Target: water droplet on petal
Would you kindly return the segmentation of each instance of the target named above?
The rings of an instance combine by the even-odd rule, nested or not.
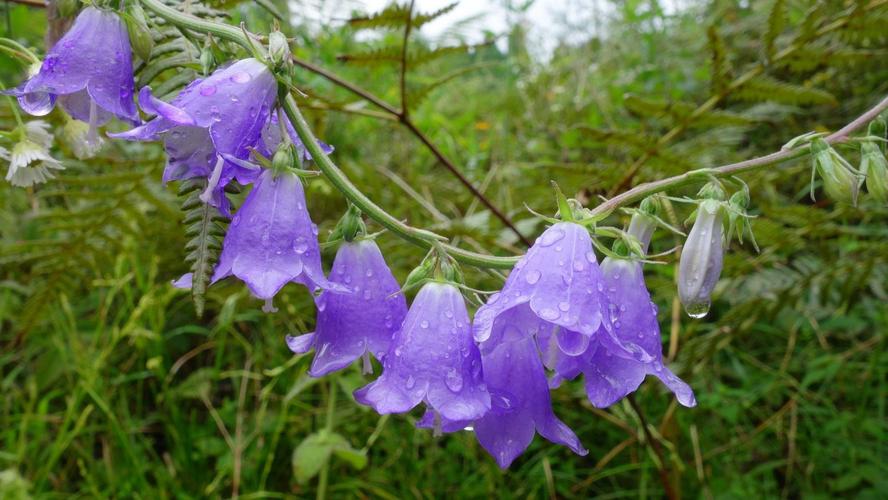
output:
[[[244,72],[238,72],[231,76],[230,79],[232,82],[239,83],[245,83],[250,81],[251,77],[248,73]]]
[[[412,375],[407,378],[405,385],[408,390],[414,388],[416,384],[416,382],[413,376]]]
[[[216,86],[214,85],[206,85],[208,86],[203,86],[200,91],[201,96],[211,96],[215,94],[217,90]]]
[[[450,390],[454,392],[458,392],[462,389],[463,385],[463,378],[459,371],[454,368],[450,370],[447,374],[445,378],[445,383]]]
[[[560,313],[554,309],[546,308],[541,310],[539,314],[542,319],[550,321],[556,319],[560,317]]]
[[[558,304],[558,308],[563,312],[567,312],[570,308],[570,304],[567,302],[561,302]]]
[[[686,313],[693,318],[701,318],[705,317],[708,313],[710,306],[710,301],[704,301],[687,305],[685,308]]]
[[[429,327],[429,322],[426,320],[422,320],[420,324],[421,328],[425,329]]]
[[[563,230],[559,229],[550,229],[543,234],[538,241],[541,246],[546,247],[550,246],[561,240],[565,235]]]
[[[533,285],[537,283],[541,279],[541,275],[540,271],[536,270],[531,270],[524,276],[528,284]]]

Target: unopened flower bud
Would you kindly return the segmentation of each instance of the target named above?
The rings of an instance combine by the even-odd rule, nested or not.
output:
[[[628,234],[637,239],[640,246],[640,250],[646,254],[648,249],[649,244],[657,224],[654,218],[640,210],[635,212],[632,216],[628,230]]]
[[[696,219],[683,248],[680,260],[678,281],[679,297],[688,315],[695,318],[704,317],[708,312],[711,301],[711,294],[719,278],[722,269],[724,249],[723,207],[720,202],[713,200],[703,200],[698,207]]]
[[[644,213],[650,215],[655,216],[659,216],[661,208],[661,195],[653,195],[647,197],[643,199],[639,205],[639,210]]]
[[[282,172],[293,168],[297,159],[297,155],[291,142],[284,142],[279,145],[272,158],[272,167],[275,172]]]
[[[831,199],[837,202],[843,202],[856,206],[859,190],[859,180],[850,165],[827,143],[822,139],[817,138],[812,143],[812,150],[814,167],[822,179],[824,190]]]
[[[202,71],[204,75],[210,74],[215,66],[215,59],[212,48],[206,45],[201,51],[200,58],[200,62]]]
[[[362,218],[362,213],[355,205],[349,204],[347,211],[338,222],[331,235],[330,240],[342,239],[348,242],[353,241],[359,235],[366,233],[366,228]]]
[[[865,142],[862,146],[860,171],[866,175],[866,186],[868,191],[871,196],[883,204],[888,204],[888,161],[878,145],[872,142]]]
[[[268,47],[269,51],[269,57],[275,67],[281,66],[288,58],[290,54],[289,42],[284,34],[279,31],[272,31],[269,35],[269,43]]]
[[[138,1],[128,2],[124,17],[132,48],[134,53],[144,61],[148,61],[154,45],[154,41],[147,23],[147,18]]]
[[[721,183],[715,180],[709,182],[702,187],[698,193],[698,198],[703,199],[719,200],[720,201],[726,199],[726,193]]]
[[[423,283],[433,276],[434,268],[434,260],[431,258],[425,258],[421,264],[410,272],[405,281],[403,287],[404,290],[409,290]]]

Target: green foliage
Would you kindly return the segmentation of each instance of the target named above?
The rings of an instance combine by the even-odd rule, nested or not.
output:
[[[635,395],[665,461],[651,454],[639,416],[624,402],[602,411],[589,407],[579,380],[553,391],[554,411],[577,432],[590,454],[581,458],[540,438],[503,474],[467,431],[438,438],[413,426],[420,413],[382,418],[352,401],[351,392],[369,381],[356,366],[321,382],[306,375],[311,356],[291,356],[282,338],[313,330],[314,303],[304,288],[289,284],[275,300],[280,312],[267,316],[236,279],[203,290],[204,318],[197,317],[190,295],[168,285],[191,267],[197,283],[207,281],[223,231],[214,212],[195,206],[196,183],[164,188],[159,181],[163,160],[159,146],[112,142],[97,159],[78,163],[62,141],[51,151],[68,167],[58,179],[29,191],[0,186],[0,497],[304,498],[316,495],[325,467],[328,497],[428,498],[663,497],[658,467],[666,465],[675,489],[687,498],[883,497],[888,381],[885,328],[888,317],[888,210],[863,196],[860,209],[835,205],[818,190],[817,204],[808,199],[809,162],[790,162],[750,175],[752,226],[762,251],[732,243],[708,318],[688,320],[675,303],[675,256],[644,269],[659,315],[669,365],[695,388],[699,405],[685,410],[652,378]],[[658,2],[623,2],[593,16],[586,2],[571,12],[573,36],[544,59],[531,56],[537,43],[519,24],[509,28],[507,48],[430,39],[422,28],[424,14],[414,12],[407,69],[410,116],[435,144],[530,236],[544,226],[524,208],[553,213],[550,180],[556,179],[566,194],[592,205],[626,181],[629,185],[773,152],[804,132],[835,130],[885,95],[888,7],[881,2],[713,1],[666,12]],[[337,150],[333,157],[363,191],[396,216],[446,235],[464,247],[510,254],[522,249],[409,132],[370,105],[306,69],[294,72],[312,128]],[[400,96],[400,49],[407,20],[405,4],[318,30],[284,1],[275,1],[297,54],[365,88],[397,108]],[[148,25],[157,34],[149,63],[139,65],[139,84],[150,83],[159,96],[169,96],[198,74],[206,40],[149,16]],[[267,32],[275,16],[252,2],[171,2],[192,12]],[[347,207],[329,184],[318,178],[305,187],[313,219],[327,235]],[[39,11],[12,6],[12,36],[30,47],[41,47],[45,23]],[[424,253],[383,233],[378,241],[401,283]],[[398,56],[381,65],[337,62],[342,54],[370,54],[377,50]],[[465,269],[469,287],[493,290],[502,284],[498,277]],[[0,56],[0,78],[7,87],[18,82],[24,68]],[[669,252],[681,239],[660,230],[652,241],[653,252]],[[679,227],[689,208],[665,202],[664,220]],[[1,102],[0,130],[12,127],[11,111]],[[356,28],[378,30],[369,41],[356,37]],[[418,64],[422,54],[440,54],[432,64]],[[837,149],[857,165],[854,147]],[[618,225],[629,219],[614,213],[608,222]],[[670,194],[693,194],[699,185]]]

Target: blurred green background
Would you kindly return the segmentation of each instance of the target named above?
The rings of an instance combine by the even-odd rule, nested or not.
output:
[[[109,143],[97,159],[77,161],[61,137],[52,152],[68,167],[56,180],[25,191],[0,182],[0,498],[301,498],[314,496],[324,480],[329,498],[659,498],[667,480],[677,498],[885,498],[888,494],[888,355],[885,351],[888,317],[888,209],[865,197],[858,209],[831,203],[818,187],[817,203],[808,198],[810,163],[790,162],[744,176],[752,191],[753,226],[762,252],[733,242],[711,312],[703,321],[684,316],[675,297],[675,254],[645,270],[660,315],[664,348],[673,369],[697,391],[698,407],[682,409],[655,379],[648,380],[635,395],[654,442],[627,401],[603,411],[590,408],[579,380],[552,392],[556,413],[577,432],[590,454],[581,458],[538,437],[508,471],[501,471],[467,431],[438,438],[413,426],[420,413],[383,418],[354,403],[350,392],[370,380],[355,367],[318,381],[305,375],[311,356],[293,357],[283,336],[311,331],[315,313],[308,293],[292,284],[275,300],[280,312],[268,316],[235,280],[210,287],[204,317],[196,317],[190,296],[168,284],[186,270],[182,216],[175,186],[161,186],[162,152],[157,144]],[[544,227],[525,207],[549,214],[555,210],[549,180],[589,205],[625,186],[765,154],[804,132],[836,130],[888,94],[888,1],[776,0],[659,2],[655,0],[546,2],[563,29],[538,30],[533,2],[489,2],[503,13],[500,31],[445,16],[413,29],[407,83],[411,121],[531,239]],[[520,252],[523,245],[452,177],[402,123],[315,73],[301,69],[295,74],[316,134],[337,148],[332,157],[368,195],[396,216],[447,235],[460,245],[506,255]],[[397,106],[404,19],[370,22],[360,2],[318,0],[309,2],[186,1],[190,11],[267,32],[277,15],[297,54]],[[173,91],[199,70],[197,50],[167,25],[151,23],[157,34],[152,62],[138,64],[137,82]],[[44,54],[46,10],[0,1],[2,33]],[[321,177],[306,187],[311,211],[324,237],[345,209],[343,198]],[[420,261],[424,252],[385,234],[378,241],[400,281]],[[0,79],[8,88],[25,78],[22,64],[0,54]],[[466,267],[470,287],[497,289],[497,277]],[[317,435],[331,417],[338,451],[329,458]],[[681,241],[661,230],[652,244],[657,252],[670,250]],[[681,226],[690,208],[674,203],[667,219]],[[0,102],[0,128],[15,126],[8,101]],[[60,130],[65,121],[57,111],[47,119]],[[853,165],[859,160],[855,149],[840,149]],[[609,222],[622,225],[628,218],[616,213]]]

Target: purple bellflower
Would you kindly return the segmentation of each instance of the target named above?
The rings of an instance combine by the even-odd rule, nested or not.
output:
[[[293,281],[303,284],[312,291],[319,288],[347,291],[347,288],[329,282],[324,276],[317,236],[318,230],[307,211],[302,183],[296,174],[289,172],[274,173],[271,169],[262,172],[232,222],[224,239],[222,251],[212,279],[215,282],[228,276],[234,275],[246,283],[253,295],[266,301],[266,311],[270,310],[272,297],[287,283]]]
[[[601,266],[610,306],[614,334],[623,345],[623,349],[613,350],[602,344],[591,354],[584,368],[585,385],[589,400],[595,406],[601,408],[611,405],[637,389],[647,374],[656,376],[675,394],[681,404],[691,408],[697,404],[692,389],[669,370],[663,363],[662,347],[656,305],[652,302],[644,280],[641,263],[607,257]],[[633,352],[634,356],[628,356],[626,352]]]
[[[261,171],[244,167],[244,162],[232,162],[227,158],[246,159],[252,147],[256,147],[276,99],[277,85],[273,75],[266,65],[258,60],[250,58],[241,60],[218,70],[205,79],[196,79],[168,104],[152,96],[150,87],[141,88],[139,97],[140,105],[144,111],[158,116],[145,124],[129,131],[111,136],[132,140],[149,141],[163,139],[168,156],[168,162],[163,175],[164,182],[199,177],[208,177],[208,186],[200,199],[214,205],[227,215],[228,209],[223,189],[233,179],[244,185],[254,181]]]
[[[130,43],[125,23],[115,12],[87,6],[78,16],[70,30],[50,49],[36,75],[8,93],[16,96],[22,108],[29,114],[40,116],[48,114],[58,100],[64,109],[76,119],[88,123],[90,128],[88,137],[94,142],[99,142],[97,127],[105,123],[115,116],[133,123],[140,122],[133,100],[134,84]]]
[[[354,392],[357,402],[373,407],[380,414],[407,412],[424,401],[437,423],[447,431],[483,416],[491,407],[490,396],[484,384],[480,354],[472,339],[469,319],[464,300],[458,288],[450,283],[430,282],[422,287],[415,298],[400,329],[396,333],[383,360],[383,373],[377,380]]]
[[[391,343],[393,335],[400,327],[407,313],[406,301],[396,280],[387,265],[376,243],[370,239],[352,242],[345,242],[340,246],[332,267],[331,278],[352,288],[352,293],[325,291],[316,299],[318,314],[315,332],[296,337],[288,336],[286,340],[289,347],[294,353],[304,353],[313,348],[316,352],[309,372],[310,376],[319,377],[347,366],[360,357],[364,355],[364,370],[368,373],[371,368],[368,356],[370,352],[379,359],[383,358]]]
[[[585,352],[591,340],[603,325],[606,334],[611,326],[604,321],[606,300],[601,282],[601,274],[587,229],[580,225],[570,222],[560,222],[547,229],[514,268],[500,293],[492,295],[486,304],[479,309],[475,315],[474,332],[476,341],[483,342],[492,338],[492,334],[501,330],[495,327],[497,320],[510,309],[530,309],[536,317],[545,322],[547,331],[555,333],[549,337],[565,354],[578,355]]]
[[[557,386],[561,379],[571,379],[583,372],[588,399],[595,406],[601,408],[610,406],[637,389],[648,374],[656,376],[675,394],[682,405],[691,407],[696,405],[693,391],[664,365],[659,325],[656,306],[652,301],[644,280],[641,263],[607,256],[601,264],[603,283],[608,303],[608,322],[612,325],[613,339],[617,342],[602,342],[605,336],[595,339],[586,352],[578,356],[566,356],[557,352],[549,354],[556,356],[552,364],[556,374],[551,384]],[[653,219],[642,213],[637,213],[630,224],[629,233],[640,242],[642,251],[646,251],[656,223]],[[546,345],[546,337],[540,337],[541,344]]]
[[[568,447],[577,454],[583,455],[587,453],[572,430],[554,415],[545,371],[539,355],[534,335],[547,327],[547,323],[536,317],[529,308],[513,308],[502,315],[496,323],[497,332],[480,346],[485,381],[491,394],[492,407],[490,412],[473,424],[476,436],[481,444],[496,460],[499,466],[504,469],[529,446],[536,432],[551,441]]]
[[[711,302],[711,294],[718,281],[722,268],[724,252],[724,210],[720,201],[712,199],[706,199],[701,202],[697,210],[696,219],[683,248],[680,259],[678,285],[679,297],[686,311],[692,317],[699,318],[707,315]]]

